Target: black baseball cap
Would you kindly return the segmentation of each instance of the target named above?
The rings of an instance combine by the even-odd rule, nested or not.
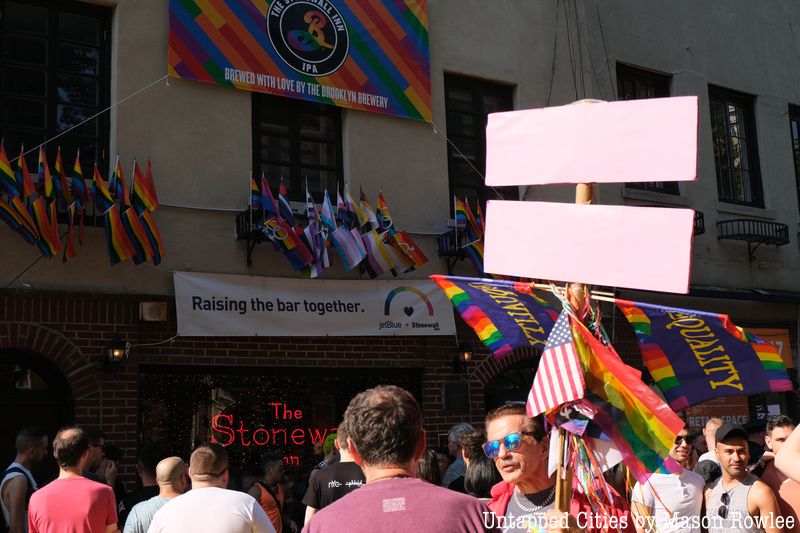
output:
[[[748,438],[748,432],[743,427],[736,425],[726,423],[716,430],[715,437],[716,442],[721,442],[730,437],[740,437],[746,441]]]

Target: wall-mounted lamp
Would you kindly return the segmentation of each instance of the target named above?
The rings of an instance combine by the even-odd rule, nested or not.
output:
[[[472,360],[473,353],[471,347],[465,343],[458,343],[456,352],[453,356],[452,363],[454,372],[466,374],[467,372],[468,363]]]
[[[121,362],[128,357],[130,347],[130,343],[122,340],[117,335],[104,350],[104,369],[108,372],[114,372]]]

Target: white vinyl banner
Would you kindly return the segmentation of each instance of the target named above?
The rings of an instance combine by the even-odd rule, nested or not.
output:
[[[455,327],[452,307],[446,296],[433,282],[426,280],[312,280],[175,272],[174,279],[177,314],[178,336],[328,336],[455,335]]]

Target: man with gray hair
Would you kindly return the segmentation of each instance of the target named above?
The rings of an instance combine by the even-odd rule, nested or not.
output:
[[[461,447],[459,444],[459,438],[465,433],[474,429],[472,425],[462,422],[451,427],[448,433],[448,449],[449,453],[455,460],[448,468],[441,484],[445,487],[449,487],[452,482],[459,478],[463,478],[466,473],[466,464],[462,456]]]
[[[194,533],[202,531],[233,533],[275,533],[274,527],[257,501],[248,494],[227,489],[229,477],[227,452],[221,445],[215,443],[200,446],[191,454],[189,468],[189,476],[192,482],[192,490],[167,502],[156,512],[147,533]]]
[[[421,409],[410,392],[395,386],[380,386],[360,393],[352,399],[344,415],[344,426],[349,433],[348,448],[356,464],[362,467],[366,480],[364,486],[320,510],[304,527],[303,533],[376,533],[402,531],[421,533],[452,531],[474,533],[497,530],[484,525],[485,506],[476,499],[426,482],[416,478],[417,464],[426,449]]]
[[[170,500],[186,492],[189,484],[186,465],[181,457],[167,457],[158,463],[155,470],[155,479],[160,491],[158,495],[134,505],[127,517],[123,533],[146,533],[157,511]]]

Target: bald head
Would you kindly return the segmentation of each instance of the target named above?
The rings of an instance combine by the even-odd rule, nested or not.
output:
[[[166,485],[174,485],[181,479],[181,475],[187,472],[186,466],[183,460],[179,457],[173,457],[175,456],[165,458],[158,463],[156,469],[156,479],[159,486]]]

